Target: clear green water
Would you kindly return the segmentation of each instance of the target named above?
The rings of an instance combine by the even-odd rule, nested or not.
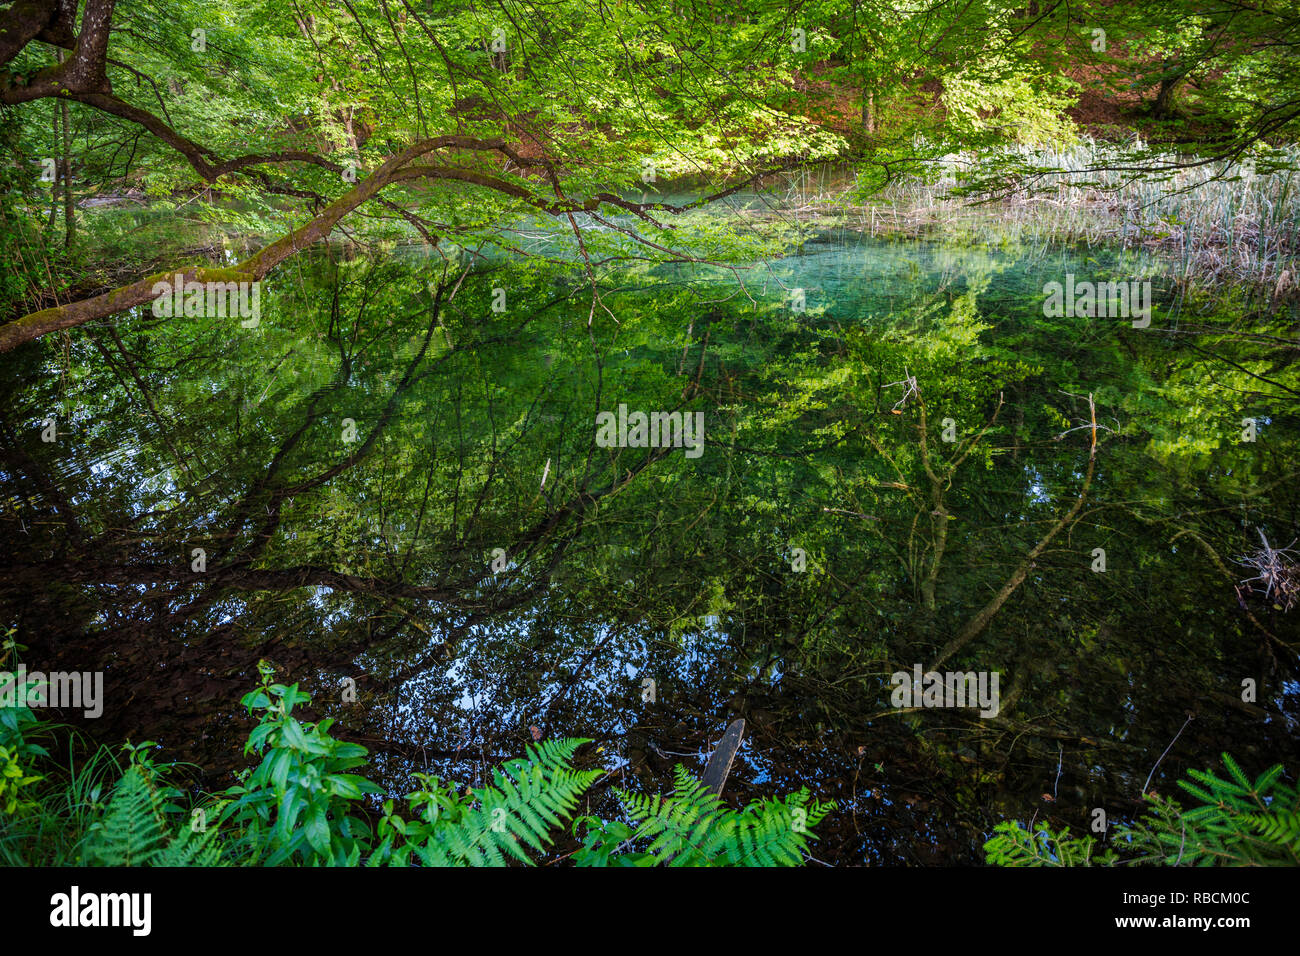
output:
[[[747,717],[747,739],[727,788],[731,799],[806,787],[839,806],[822,827],[818,858],[842,864],[976,861],[984,834],[1004,815],[1085,826],[1094,807],[1131,815],[1159,754],[1187,725],[1151,780],[1156,789],[1227,749],[1252,770],[1296,757],[1296,620],[1239,582],[1254,574],[1235,562],[1265,535],[1280,547],[1300,533],[1294,320],[1240,300],[1209,307],[1185,301],[1154,265],[1088,249],[969,246],[936,240],[880,241],[828,231],[781,258],[739,267],[645,266],[603,275],[596,312],[580,266],[496,257],[446,290],[435,313],[429,286],[441,263],[409,248],[376,258],[334,247],[291,262],[263,287],[261,322],[134,315],[4,356],[0,608],[33,665],[106,671],[106,716],[85,728],[108,741],[147,736],[206,768],[195,783],[215,787],[241,760],[238,702],[264,656],[317,694],[316,704],[377,755],[379,774],[397,791],[418,770],[471,781],[537,734],[594,738],[585,760],[619,770],[611,784],[666,790],[674,762],[697,770],[731,718]],[[991,619],[942,668],[1000,673],[1002,708],[996,719],[947,708],[900,715],[890,704],[889,674],[928,663],[985,607],[1073,505],[1089,478],[1089,394],[1096,400],[1098,448],[1085,502],[1044,547]],[[1155,314],[1145,330],[1122,318],[1045,318],[1042,288],[1070,273],[1082,280],[1152,276]],[[599,446],[595,416],[618,409],[702,413],[703,451]],[[344,679],[356,680],[359,700],[343,701]],[[55,442],[40,437],[47,417],[58,420]]]

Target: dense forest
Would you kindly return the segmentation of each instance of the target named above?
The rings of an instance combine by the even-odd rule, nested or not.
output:
[[[9,866],[1243,866],[1300,865],[1300,8],[1287,0],[738,0],[11,0],[0,12],[0,861]]]

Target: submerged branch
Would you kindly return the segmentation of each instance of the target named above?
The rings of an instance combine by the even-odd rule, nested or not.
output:
[[[1097,442],[1097,426],[1094,396],[1089,395],[1089,402],[1091,425],[1091,439],[1087,472],[1079,494],[1070,510],[1055,523],[1029,553],[1014,573],[1003,585],[997,593],[941,650],[929,669],[935,670],[983,632],[1003,605],[1025,580],[1037,560],[1059,533],[1071,523],[1083,507],[1095,473]]]

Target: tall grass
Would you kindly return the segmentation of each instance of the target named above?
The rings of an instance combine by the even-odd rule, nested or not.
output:
[[[917,165],[918,172],[897,178],[878,191],[865,196],[860,184],[823,171],[808,173],[790,189],[787,211],[817,216],[830,215],[870,233],[908,233],[953,229],[1031,245],[1066,242],[1146,248],[1167,261],[1174,276],[1205,282],[1230,280],[1266,284],[1274,296],[1300,288],[1300,147],[1283,149],[1269,170],[1258,169],[1254,160],[1188,166],[1189,157],[1085,140],[1062,150],[1009,146],[993,155],[951,154]],[[1184,168],[1142,173],[1113,167],[1132,167],[1135,153],[1149,166],[1180,165]],[[1007,167],[1029,171],[1009,185],[992,174]],[[998,183],[1006,188],[975,188],[981,183]]]
[[[122,774],[124,766],[109,748],[88,747],[86,756],[78,758],[73,752],[69,740],[69,751],[63,765],[51,760],[42,765],[43,781],[42,800],[18,813],[6,814],[0,821],[0,866],[79,865],[83,863],[80,853],[81,844],[91,825],[100,815],[114,783]],[[57,729],[57,724],[41,728],[47,732]]]

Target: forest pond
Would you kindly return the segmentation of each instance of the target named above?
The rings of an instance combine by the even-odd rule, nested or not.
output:
[[[724,793],[731,803],[804,788],[837,806],[819,827],[813,858],[838,865],[977,862],[994,822],[1009,817],[1087,828],[1099,807],[1115,820],[1141,809],[1141,793],[1216,762],[1225,740],[1252,767],[1294,759],[1300,686],[1275,641],[1296,641],[1297,623],[1254,592],[1241,558],[1265,538],[1283,548],[1300,528],[1298,369],[1280,360],[1268,375],[1245,368],[1278,347],[1255,317],[1250,336],[1228,334],[1258,304],[1242,297],[1193,302],[1160,264],[1098,247],[965,242],[937,236],[886,239],[830,227],[761,262],[628,266],[593,292],[581,257],[444,256],[418,244],[365,249],[334,243],[298,256],[261,285],[258,319],[154,316],[147,308],[6,354],[0,436],[4,547],[0,600],[32,667],[105,672],[104,716],[77,723],[97,740],[158,740],[168,758],[197,762],[193,785],[210,791],[229,782],[251,723],[238,705],[263,658],[314,695],[308,714],[337,718],[336,733],[370,748],[375,779],[404,794],[417,771],[471,784],[536,738],[590,737],[580,762],[609,770],[591,801],[615,800],[612,788],[665,793],[678,763],[696,776],[730,721],[743,715],[747,734]],[[999,675],[999,709],[894,707],[890,676],[942,660],[944,669]],[[1044,312],[1046,285],[1067,280],[1150,282],[1151,319]],[[690,440],[636,443],[636,413],[702,425]],[[600,413],[615,414],[614,440],[597,440]]]

